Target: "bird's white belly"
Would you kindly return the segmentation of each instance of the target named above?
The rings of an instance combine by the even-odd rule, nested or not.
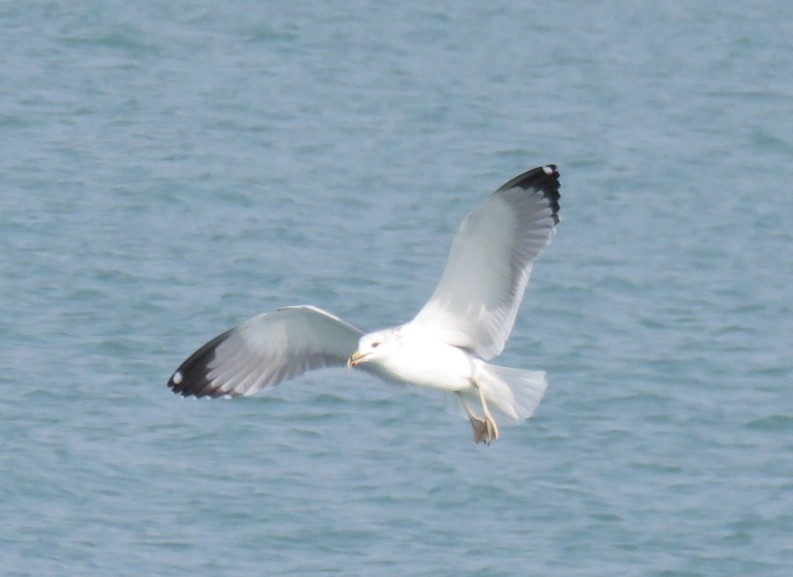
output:
[[[476,366],[476,359],[460,349],[443,343],[428,343],[424,342],[401,346],[396,353],[382,363],[383,367],[392,378],[414,385],[450,391],[460,391],[472,387],[472,379]]]

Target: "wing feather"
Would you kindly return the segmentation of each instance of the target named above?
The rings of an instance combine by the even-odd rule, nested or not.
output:
[[[167,384],[174,392],[185,396],[210,397],[247,395],[267,386],[272,386],[310,370],[331,366],[344,366],[348,358],[355,350],[363,331],[331,314],[312,306],[297,306],[283,308],[251,318],[242,324],[217,336],[193,353],[174,373]]]
[[[472,351],[484,359],[489,359],[501,353],[509,336],[536,258],[549,243],[559,218],[559,175],[554,164],[536,168],[517,176],[503,185],[464,220],[455,236],[443,274],[431,298],[409,325],[433,331],[446,342]]]

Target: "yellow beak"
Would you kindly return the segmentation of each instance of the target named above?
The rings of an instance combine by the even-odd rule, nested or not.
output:
[[[353,368],[362,362],[365,355],[360,353],[360,352],[355,351],[349,358],[347,362],[347,368]]]

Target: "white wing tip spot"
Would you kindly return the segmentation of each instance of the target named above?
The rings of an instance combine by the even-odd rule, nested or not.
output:
[[[171,380],[174,384],[178,385],[182,383],[182,375],[180,371],[176,371],[173,375]]]
[[[542,167],[545,174],[549,175],[553,174],[553,169],[551,166],[547,165],[546,165]]]

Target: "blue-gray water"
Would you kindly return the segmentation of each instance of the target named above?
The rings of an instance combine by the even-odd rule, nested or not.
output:
[[[793,5],[789,2],[325,2],[152,2],[6,2],[0,8],[0,563],[7,576],[250,576],[254,575],[487,576],[789,576],[793,560],[793,189]],[[314,303],[368,329],[407,321],[431,293],[459,220],[495,187],[524,169],[557,162],[562,175],[562,224],[538,264],[502,364],[548,371],[551,387],[534,420],[507,429],[492,447],[473,447],[468,423],[444,411],[440,397],[404,391],[345,370],[312,373],[259,398],[194,402],[171,395],[164,383],[184,357],[210,337],[254,314],[287,304]]]

